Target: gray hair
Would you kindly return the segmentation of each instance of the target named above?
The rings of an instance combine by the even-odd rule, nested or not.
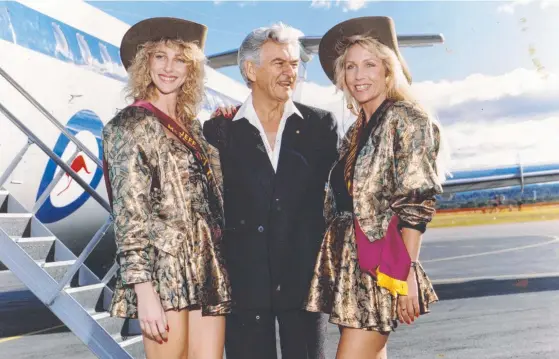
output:
[[[238,51],[238,60],[237,60],[243,79],[250,88],[250,82],[245,71],[245,62],[250,61],[260,66],[260,58],[262,46],[267,42],[271,40],[283,44],[288,44],[294,47],[298,50],[300,49],[299,37],[303,36],[303,33],[297,29],[279,22],[268,27],[264,27],[258,28],[249,33],[242,43]]]

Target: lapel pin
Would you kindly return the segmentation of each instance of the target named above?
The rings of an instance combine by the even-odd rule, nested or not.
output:
[[[296,134],[299,134],[301,132],[298,130],[297,129]]]

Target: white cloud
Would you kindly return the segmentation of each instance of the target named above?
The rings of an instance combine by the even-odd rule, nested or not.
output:
[[[412,85],[415,92],[427,105],[435,110],[456,105],[470,101],[493,101],[504,97],[531,96],[547,96],[551,93],[559,93],[559,75],[547,73],[549,72],[536,71],[519,68],[511,72],[498,76],[490,76],[479,74],[473,74],[462,80],[458,81],[446,81],[434,82],[426,81]]]
[[[331,0],[312,0],[311,7],[318,8],[325,8],[329,9],[331,6]]]
[[[515,10],[518,6],[524,6],[535,2],[540,3],[540,8],[545,9],[551,6],[559,6],[559,1],[555,0],[515,0],[505,4],[500,5],[497,9],[497,11],[503,13],[514,14]]]
[[[559,132],[559,84],[559,73],[550,73],[544,78],[541,72],[523,69],[519,69],[497,76],[475,74],[458,81],[421,82],[412,85],[417,97],[439,117],[451,148],[451,170],[485,167],[493,167],[516,163],[519,156],[524,163],[559,162],[559,142],[556,137]],[[354,120],[345,107],[341,93],[336,93],[334,86],[320,86],[314,83],[305,83],[302,91],[301,102],[330,110],[336,115],[341,128],[344,132]]]
[[[516,164],[519,158],[523,163],[559,163],[559,143],[556,139],[559,128],[559,112],[539,119],[527,117],[519,122],[511,122],[505,118],[490,123],[483,121],[462,122],[445,128],[448,141],[452,147],[452,158],[451,165],[452,169],[473,169],[483,167],[494,167],[507,164]]]
[[[356,11],[364,7],[365,7],[367,1],[373,1],[371,0],[312,0],[311,7],[319,8],[323,8],[330,9],[332,5],[338,7],[343,5],[343,12],[352,11]]]
[[[515,8],[514,4],[512,3],[510,4],[508,4],[500,5],[497,9],[498,12],[503,13],[514,14]]]
[[[349,10],[354,11],[358,10],[365,6],[366,0],[348,0],[346,4],[346,8]]]

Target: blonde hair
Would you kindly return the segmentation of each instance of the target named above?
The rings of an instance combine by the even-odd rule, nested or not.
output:
[[[187,66],[187,72],[185,81],[181,87],[177,97],[177,105],[176,109],[178,120],[185,123],[196,118],[204,98],[204,79],[205,73],[204,66],[207,58],[197,44],[178,40],[167,39],[154,42],[152,41],[144,43],[137,52],[128,70],[129,76],[129,81],[126,89],[127,97],[136,100],[152,100],[156,95],[156,88],[150,76],[150,58],[160,44],[176,49],[181,52]]]
[[[437,160],[437,173],[441,181],[444,181],[449,174],[448,169],[448,164],[450,160],[450,154],[446,140],[441,125],[434,115],[423,106],[419,102],[412,93],[411,86],[403,70],[402,64],[393,50],[372,37],[364,35],[354,35],[339,42],[336,46],[336,50],[339,55],[334,63],[335,83],[337,89],[342,91],[349,108],[354,115],[359,116],[360,112],[360,105],[351,94],[347,86],[346,81],[345,61],[350,48],[355,45],[359,45],[380,59],[385,69],[386,83],[386,98],[395,102],[400,101],[406,101],[411,103],[425,113],[431,122],[432,127],[436,127],[439,132],[440,142]]]
[[[354,115],[359,115],[360,104],[353,98],[347,87],[345,78],[346,76],[345,66],[346,58],[350,48],[354,45],[359,45],[380,59],[385,69],[386,75],[386,98],[396,101],[408,101],[418,104],[411,92],[411,88],[404,74],[401,63],[395,53],[389,48],[374,38],[363,35],[355,35],[345,39],[336,45],[336,51],[340,54],[334,63],[336,87],[343,92],[346,102],[351,105],[351,110]]]

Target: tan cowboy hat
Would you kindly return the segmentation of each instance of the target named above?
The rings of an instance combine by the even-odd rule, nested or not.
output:
[[[338,43],[348,37],[356,35],[367,35],[373,37],[394,51],[402,66],[404,74],[411,85],[412,79],[409,70],[399,50],[398,42],[394,23],[391,17],[372,16],[351,19],[338,24],[333,27],[323,36],[319,45],[319,57],[323,70],[332,82],[335,83],[334,66],[335,59],[340,55],[336,50]]]
[[[196,42],[203,52],[206,39],[207,31],[207,26],[182,19],[167,17],[158,17],[156,18],[150,18],[139,22],[132,26],[125,34],[122,40],[120,49],[121,61],[125,68],[128,69],[137,52],[140,45],[148,41],[158,41],[162,39],[179,39],[188,42]]]

